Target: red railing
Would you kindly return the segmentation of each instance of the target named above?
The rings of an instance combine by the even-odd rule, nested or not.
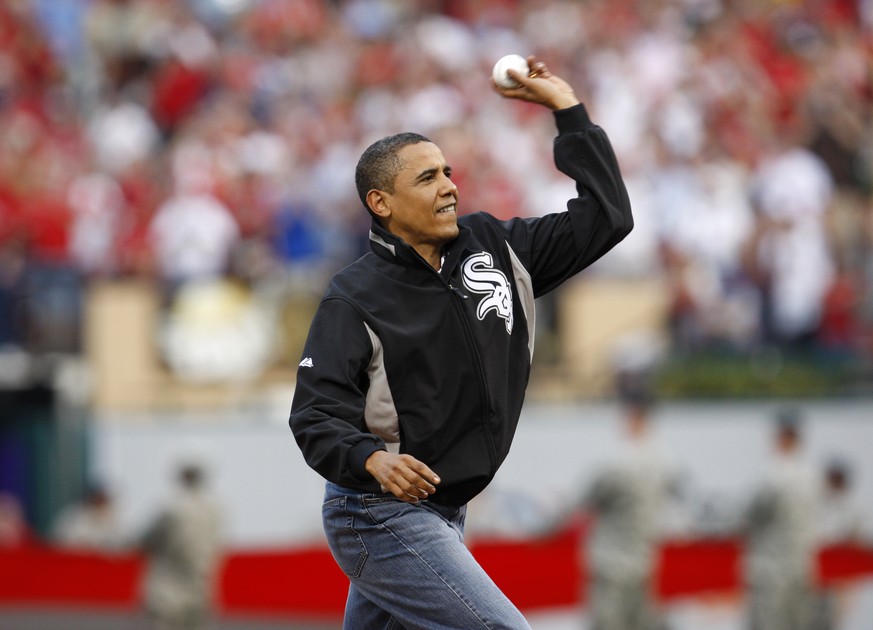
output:
[[[312,615],[339,615],[345,603],[347,580],[334,563],[327,548],[318,545],[297,548],[230,551],[224,559],[218,586],[219,609],[229,614]],[[0,605],[47,605],[129,610],[139,605],[139,585],[145,561],[139,554],[106,555],[65,551],[32,544],[21,548],[0,550]],[[585,577],[578,549],[580,531],[573,529],[543,539],[509,540],[476,539],[470,546],[475,556],[502,589],[521,609],[530,610],[568,606],[584,598]],[[666,600],[698,594],[737,593],[741,587],[741,544],[734,540],[671,541],[663,546],[657,576],[658,593]],[[873,576],[873,549],[853,546],[823,548],[819,556],[819,578],[824,584]]]

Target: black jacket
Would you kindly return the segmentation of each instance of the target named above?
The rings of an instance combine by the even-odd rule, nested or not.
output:
[[[299,369],[289,424],[308,464],[327,479],[341,485],[366,491],[380,491],[379,484],[365,471],[364,462],[377,449],[411,454],[429,466],[442,480],[431,500],[445,505],[462,506],[486,487],[507,455],[518,422],[529,377],[534,341],[534,298],[547,293],[603,255],[629,233],[633,224],[629,202],[613,151],[603,130],[592,124],[583,105],[555,112],[558,134],[554,144],[555,166],[577,182],[578,197],[568,202],[568,211],[538,217],[500,221],[483,212],[459,217],[460,236],[447,247],[440,272],[430,267],[413,249],[374,222],[370,234],[372,251],[335,275],[313,319]]]

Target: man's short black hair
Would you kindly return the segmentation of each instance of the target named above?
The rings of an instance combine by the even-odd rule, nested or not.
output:
[[[366,199],[367,193],[374,189],[393,193],[396,178],[402,167],[402,163],[398,155],[399,151],[406,146],[423,142],[432,142],[428,137],[412,132],[404,132],[382,138],[369,146],[360,157],[355,172],[355,182],[359,197],[366,208],[370,211]]]

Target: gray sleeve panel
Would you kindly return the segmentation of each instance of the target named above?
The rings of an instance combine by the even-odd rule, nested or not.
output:
[[[515,288],[524,312],[525,319],[527,323],[528,333],[528,341],[530,360],[533,361],[533,357],[535,342],[536,318],[536,310],[533,286],[531,276],[507,241],[507,249],[509,253],[512,264],[513,274],[515,278]]]
[[[400,448],[400,441],[399,418],[390,388],[384,363],[383,347],[380,340],[374,331],[365,322],[365,327],[373,348],[371,360],[367,368],[367,372],[369,379],[369,388],[367,392],[364,413],[365,422],[369,431],[385,440],[388,452],[398,453]]]

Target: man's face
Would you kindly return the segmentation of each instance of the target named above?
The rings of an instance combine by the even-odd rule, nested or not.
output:
[[[405,146],[398,154],[402,162],[402,167],[395,180],[394,193],[384,193],[385,201],[390,210],[385,222],[388,230],[398,236],[426,257],[424,251],[442,248],[444,244],[457,237],[459,231],[457,224],[457,188],[450,179],[451,171],[438,147],[429,141]]]

